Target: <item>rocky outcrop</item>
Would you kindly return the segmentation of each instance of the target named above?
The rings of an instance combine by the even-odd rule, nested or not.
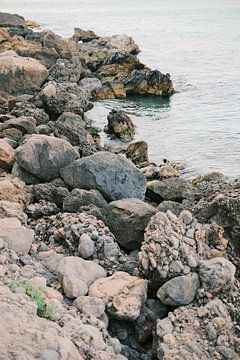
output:
[[[108,120],[108,125],[107,125],[105,130],[108,134],[113,135],[117,138],[118,138],[125,141],[129,141],[133,139],[135,134],[135,127],[129,116],[124,112],[122,111],[118,111],[113,109],[109,114],[107,118]]]
[[[42,180],[49,180],[58,177],[60,172],[60,169],[63,168],[74,160],[78,157],[78,155],[74,148],[65,140],[60,139],[43,135],[32,135],[17,149],[16,154],[16,160],[19,165],[24,169],[38,178]]]
[[[143,174],[134,166],[130,164],[127,160],[120,156],[106,152],[99,152],[94,155],[77,160],[73,162],[68,166],[61,170],[61,176],[67,185],[71,188],[81,188],[89,190],[92,189],[98,190],[107,200],[116,200],[124,198],[136,198],[143,199],[145,194],[146,184]]]
[[[31,58],[26,58],[18,56],[9,56],[0,56],[0,74],[1,90],[9,94],[17,95],[27,93],[32,93],[40,88],[48,76],[48,72],[46,68],[36,60]]]
[[[114,201],[109,204],[109,208],[107,218],[108,225],[115,236],[119,244],[123,247],[130,250],[139,249],[144,239],[144,231],[151,217],[155,214],[157,210],[150,205],[140,200],[136,199],[124,199],[122,200]]]

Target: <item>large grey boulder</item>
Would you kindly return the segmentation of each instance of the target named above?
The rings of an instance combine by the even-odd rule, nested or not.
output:
[[[46,181],[58,177],[60,172],[60,169],[65,167],[77,158],[78,154],[71,144],[69,144],[66,140],[48,136],[44,135],[33,135],[28,137],[24,143],[20,146],[18,148],[16,152],[16,159],[19,165],[30,173],[34,175],[40,179]]]
[[[59,278],[65,294],[68,298],[73,299],[87,294],[89,286],[97,279],[102,278],[106,276],[105,270],[100,266],[92,261],[88,261],[74,256],[68,256],[70,257],[65,257],[59,262],[58,271]]]
[[[144,239],[144,231],[150,219],[157,211],[157,209],[150,205],[138,199],[124,199],[112,202],[111,201],[107,217],[108,225],[115,236],[119,244],[124,247],[131,250],[138,249],[141,245]]]
[[[181,202],[184,199],[191,197],[191,196],[193,192],[193,188],[191,182],[181,178],[173,178],[164,179],[163,181],[155,180],[148,182],[147,195],[148,197],[154,201],[159,202],[166,200],[169,200]]]
[[[39,89],[48,76],[48,70],[38,61],[34,59],[25,57],[15,56],[9,55],[11,56],[0,56],[0,76],[1,90],[9,94],[16,95],[35,92],[34,91]]]
[[[67,185],[72,188],[95,189],[101,192],[104,197],[108,200],[116,200],[126,198],[134,198],[143,199],[145,194],[146,186],[146,182],[143,174],[133,165],[126,159],[118,155],[107,152],[99,152],[92,155],[75,161],[65,168],[61,170],[61,176]]]
[[[179,276],[174,278],[170,280],[160,287],[157,293],[157,296],[162,303],[168,305],[175,306],[188,305],[194,300],[196,292],[200,285],[197,273],[192,274],[187,276]]]

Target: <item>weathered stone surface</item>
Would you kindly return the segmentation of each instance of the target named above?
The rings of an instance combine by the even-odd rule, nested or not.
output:
[[[124,112],[119,110],[119,111],[113,109],[109,114],[107,118],[108,120],[108,124],[106,128],[106,132],[111,135],[113,135],[120,139],[125,141],[129,141],[133,139],[135,134],[135,127],[129,116]]]
[[[148,144],[144,141],[139,141],[134,143],[133,143],[128,146],[126,153],[127,158],[131,159],[133,162],[133,163],[137,165],[138,164],[145,163],[143,162],[148,161]]]
[[[169,211],[165,213],[159,211],[151,218],[145,231],[144,238],[139,255],[140,265],[147,278],[151,281],[150,283],[154,288],[158,288],[167,281],[174,277],[182,275],[186,275],[195,270],[199,263],[208,253],[209,249],[206,243],[205,230],[202,224],[198,223],[196,219],[192,218],[191,212],[182,211],[178,217]]]
[[[61,170],[61,176],[67,185],[72,188],[96,189],[101,192],[104,197],[108,200],[116,200],[124,198],[136,198],[143,199],[144,197],[146,186],[146,182],[142,173],[134,166],[121,156],[106,152],[99,152],[95,154],[75,161],[65,168]]]
[[[199,277],[203,287],[205,290],[215,294],[229,289],[233,285],[234,281],[234,277],[236,269],[232,263],[226,259],[219,257],[209,260],[202,261],[200,265],[199,272]]]
[[[26,28],[27,26],[24,17],[21,16],[16,14],[12,14],[1,12],[0,13],[0,27],[11,28],[11,27],[16,28]]]
[[[51,360],[54,359],[63,360],[67,359],[72,360],[82,360],[84,359],[80,354],[75,346],[64,330],[59,326],[48,320],[39,317],[36,313],[36,305],[29,299],[27,295],[9,293],[8,288],[2,287],[0,294],[1,321],[0,324],[0,357],[3,359],[9,359],[13,358],[18,359],[34,359],[38,358]]]
[[[78,55],[79,51],[79,49],[76,43],[71,39],[65,39],[60,36],[49,30],[45,30],[40,33],[41,40],[43,46],[49,48],[54,48],[62,59],[70,59],[74,56]]]
[[[15,155],[13,148],[5,141],[0,139],[0,167],[6,169],[11,169],[13,165],[14,161]]]
[[[81,41],[83,42],[87,42],[91,41],[95,39],[98,39],[98,37],[93,31],[89,30],[86,30],[88,31],[78,28],[74,28],[74,32],[73,39],[77,42]]]
[[[27,215],[22,211],[22,205],[21,205],[18,203],[5,200],[0,200],[0,219],[12,217],[16,218],[20,220],[22,224],[26,224],[27,219]]]
[[[48,80],[50,81],[63,82],[68,82],[77,83],[80,79],[83,69],[81,63],[77,57],[76,57],[69,60],[63,59],[58,59],[56,63],[52,66],[49,72]]]
[[[108,225],[115,236],[119,244],[123,247],[131,250],[138,249],[144,239],[144,231],[150,219],[157,211],[154,207],[140,200],[136,199],[124,199],[112,202],[111,201],[109,208],[107,216]]]
[[[157,320],[156,329],[154,332],[153,351],[154,355],[157,360],[170,359],[199,360],[211,360],[215,358],[223,360],[225,358],[236,360],[239,358],[239,347],[234,340],[234,327],[226,307],[224,303],[218,299],[214,299],[203,306],[194,306],[190,305],[177,308],[174,312],[170,312],[167,318],[161,320]]]
[[[46,183],[42,184],[32,185],[31,190],[33,196],[36,201],[45,200],[54,203],[59,206],[62,206],[64,200],[68,195],[69,197],[69,190],[63,187],[56,186],[53,184],[49,183]]]
[[[74,148],[65,140],[60,139],[44,135],[32,135],[17,149],[16,154],[16,159],[19,165],[26,170],[40,179],[45,180],[49,180],[59,176],[60,170],[66,166],[78,157],[78,155]]]
[[[89,291],[90,296],[102,299],[105,304],[106,304],[108,312],[115,318],[122,320],[133,320],[137,319],[140,314],[141,309],[145,302],[147,298],[147,281],[128,274],[124,272],[116,272],[115,274],[105,279],[101,279],[97,280],[90,286]]]
[[[6,121],[2,124],[0,124],[0,131],[10,128],[15,128],[19,130],[23,135],[28,134],[34,134],[36,131],[36,121],[34,117],[25,116],[21,116],[21,117],[10,119]]]
[[[192,186],[190,182],[181,178],[168,178],[170,179],[165,179],[161,181],[158,180],[154,180],[150,182],[148,182],[147,195],[150,198],[155,201],[160,202],[164,200],[181,201],[186,198],[189,198],[192,194]]]
[[[26,204],[26,199],[27,193],[26,188],[24,182],[23,182],[17,178],[11,176],[7,176],[7,177],[0,178],[0,200],[4,200],[11,201],[21,204],[22,206]]]
[[[69,212],[76,212],[83,206],[87,206],[93,204],[102,209],[106,210],[106,209],[108,205],[106,201],[100,193],[96,190],[89,190],[79,189],[75,189],[64,199],[63,206],[63,210]]]
[[[41,182],[41,180],[23,168],[16,162],[15,162],[13,166],[11,174],[17,178],[18,178],[26,184],[26,185],[37,184]]]
[[[7,30],[3,28],[0,28],[0,44],[5,41],[9,40],[9,34]]]
[[[86,295],[88,291],[88,287],[97,279],[105,277],[106,273],[102,267],[91,261],[87,261],[80,258],[69,256],[71,257],[66,257],[61,260],[58,267],[58,272],[59,278],[65,294],[68,298],[73,299],[79,296]]]
[[[101,299],[89,296],[79,296],[79,297],[75,299],[73,305],[83,313],[88,315],[95,316],[98,318],[102,316],[105,310],[105,305],[103,301]]]
[[[34,231],[23,226],[22,226],[20,221],[16,218],[6,218],[4,219],[0,219],[0,238],[7,243],[9,249],[13,249],[17,253],[21,255],[27,255],[31,247],[34,237]]]
[[[194,300],[196,292],[200,285],[197,273],[196,275],[194,272],[192,275],[176,277],[170,280],[160,287],[157,293],[157,296],[162,303],[168,305],[175,306],[188,305]]]
[[[46,68],[36,60],[31,58],[27,58],[16,56],[2,56],[0,59],[0,74],[1,90],[7,93],[12,94],[21,94],[34,92],[35,90],[39,89],[48,76],[48,72]]]

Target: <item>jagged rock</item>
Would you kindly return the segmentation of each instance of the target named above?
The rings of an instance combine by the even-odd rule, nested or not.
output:
[[[41,64],[37,60],[30,58],[26,58],[18,56],[0,56],[0,74],[1,90],[9,94],[18,94],[31,93],[39,89],[48,76],[48,70]]]
[[[103,268],[95,263],[91,261],[84,260],[80,258],[70,256],[62,259],[59,264],[58,271],[58,275],[65,294],[68,298],[73,299],[88,293],[88,287],[96,280],[100,278],[105,278],[106,274]]]
[[[98,100],[110,99],[121,98],[125,98],[126,96],[126,92],[123,84],[117,81],[111,81],[113,82],[107,81],[103,81],[101,89],[100,87],[92,91],[92,95],[93,99]]]
[[[196,292],[200,285],[198,275],[194,273],[194,274],[186,276],[179,276],[172,279],[168,281],[163,285],[160,288],[157,293],[157,296],[162,303],[166,305],[176,306],[187,305],[191,303],[194,300]]]
[[[148,161],[148,144],[144,141],[139,141],[129,145],[126,151],[126,156],[132,160],[135,165],[140,164],[145,162]]]
[[[74,148],[65,140],[60,139],[44,135],[32,135],[20,146],[18,148],[16,152],[16,160],[20,166],[38,178],[46,181],[59,176],[60,169],[66,166],[78,157],[78,155]]]
[[[95,190],[89,190],[79,189],[75,189],[64,199],[63,204],[63,210],[69,212],[78,212],[82,206],[90,205],[93,204],[100,208],[104,210],[106,210],[108,205],[106,201],[100,193],[99,191]]]
[[[227,290],[233,285],[234,281],[234,277],[236,269],[232,263],[226,259],[219,257],[209,260],[202,261],[199,268],[199,277],[203,287],[207,291],[213,293],[217,293],[222,292]]]
[[[164,200],[170,200],[174,201],[181,202],[183,199],[188,198],[192,195],[192,186],[190,182],[181,178],[168,178],[170,179],[166,179],[159,181],[160,180],[155,180],[148,182],[147,192],[147,196],[154,201],[159,202],[163,201]]]
[[[54,65],[50,68],[48,79],[49,81],[64,82],[77,83],[80,79],[80,77],[83,71],[82,65],[78,58],[76,57],[75,57],[69,60],[63,59],[58,59]]]
[[[194,306],[190,305],[177,308],[173,313],[169,313],[168,317],[162,320],[157,320],[156,329],[154,333],[153,349],[154,355],[158,360],[169,359],[185,359],[183,360],[199,359],[210,360],[214,358],[223,359],[228,358],[234,360],[239,359],[239,351],[238,340],[234,335],[234,327],[225,305],[218,299],[214,299],[204,306]]]
[[[125,159],[121,156],[106,152],[99,152],[95,154],[75,161],[61,171],[61,176],[67,185],[72,188],[83,188],[88,190],[93,189],[97,190],[108,200],[117,200],[123,198],[136,198],[143,199],[145,194],[146,184],[143,174]]]
[[[40,35],[43,48],[44,47],[50,48],[54,48],[62,59],[70,59],[74,56],[77,56],[79,52],[79,49],[76,43],[71,39],[65,39],[49,30],[45,30],[40,33]]]
[[[61,207],[63,203],[65,198],[70,195],[69,190],[63,187],[54,186],[56,185],[49,183],[43,183],[45,184],[41,184],[33,185],[31,188],[32,195],[33,195],[36,201],[42,200],[46,200],[56,204],[57,205]]]
[[[92,77],[87,77],[79,81],[79,85],[84,92],[87,93],[89,98],[93,97],[93,93],[102,89],[102,84],[100,80],[96,78]]]
[[[8,177],[0,177],[0,200],[5,200],[15,202],[21,204],[22,206],[26,204],[27,193],[26,188],[24,182],[23,182],[17,178],[10,176],[6,176]]]
[[[208,255],[208,249],[205,238],[205,228],[193,218],[190,212],[182,211],[178,217],[169,211],[167,213],[157,212],[150,220],[145,232],[144,238],[139,255],[140,264],[142,269],[146,276],[150,281],[151,286],[157,288],[167,281],[174,277],[182,275],[187,275],[196,269],[201,259]]]
[[[74,41],[78,42],[80,41],[84,42],[88,42],[94,40],[94,39],[98,39],[98,37],[93,31],[89,30],[86,31],[82,29],[78,28],[74,28],[74,33],[73,37]]]
[[[21,132],[23,134],[21,135],[30,134],[34,134],[36,131],[36,121],[34,117],[22,116],[15,119],[13,118],[6,121],[2,124],[0,124],[0,131],[5,130],[3,129],[15,128]]]
[[[109,134],[113,135],[120,139],[125,141],[129,141],[133,139],[135,134],[135,127],[129,116],[124,112],[120,110],[118,111],[113,109],[109,114],[107,118],[108,120],[108,124],[106,128],[106,132]]]
[[[136,199],[125,199],[116,201],[110,203],[107,218],[108,225],[115,236],[119,244],[123,247],[130,250],[139,249],[144,238],[144,231],[150,219],[157,211],[154,207],[140,200]]]
[[[43,109],[37,108],[34,104],[27,101],[19,101],[18,102],[17,97],[15,101],[9,101],[9,105],[11,112],[11,114],[18,118],[23,117],[33,117],[36,121],[36,125],[38,125],[47,124],[49,120],[49,117]]]
[[[1,321],[0,326],[0,356],[4,359],[9,359],[13,358],[20,359],[35,358],[39,357],[42,359],[56,359],[63,360],[67,358],[70,360],[84,360],[84,357],[81,356],[74,344],[61,327],[46,319],[40,318],[37,314],[36,305],[31,301],[27,295],[19,294],[14,294],[6,287],[0,287],[0,294]]]
[[[173,92],[173,87],[172,82],[169,74],[165,75],[161,73],[161,72],[157,70],[152,70],[145,69],[141,70],[133,70],[125,82],[125,89],[127,94],[139,94],[143,95],[146,94],[150,95],[167,96],[171,95]]]
[[[66,111],[75,113],[82,116],[84,111],[90,110],[93,106],[88,102],[87,94],[84,93],[80,86],[75,83],[71,83],[67,82],[63,83],[48,82],[45,86],[40,93],[40,98],[43,102],[45,110],[50,116],[55,121],[62,113]]]
[[[7,243],[8,248],[13,250],[17,253],[21,255],[27,255],[31,247],[33,241],[34,235],[34,231],[25,227],[21,225],[21,223],[18,219],[13,217],[14,218],[10,218],[0,219],[0,238],[6,243]]]
[[[7,28],[17,28],[22,29],[27,28],[27,26],[24,17],[21,16],[16,14],[12,14],[1,12],[0,13],[0,27]]]
[[[147,281],[128,274],[124,272],[116,272],[115,274],[105,279],[101,279],[97,280],[90,286],[89,291],[89,295],[93,297],[102,299],[106,306],[108,311],[112,317],[122,320],[132,321],[137,319],[140,314],[141,309],[145,302],[147,298]]]
[[[0,167],[6,169],[11,169],[13,165],[15,157],[15,154],[13,149],[5,140],[1,140],[0,138]],[[0,126],[1,128],[1,124]]]

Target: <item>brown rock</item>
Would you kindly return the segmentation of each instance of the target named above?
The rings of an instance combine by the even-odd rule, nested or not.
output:
[[[11,176],[5,176],[7,177],[0,178],[0,200],[5,200],[14,202],[19,203],[22,205],[26,205],[26,199],[27,193],[26,188],[24,183],[17,178],[15,178]]]
[[[13,165],[14,161],[14,156],[15,156],[13,148],[5,141],[0,139],[0,167],[1,167],[5,169],[11,169]]]

